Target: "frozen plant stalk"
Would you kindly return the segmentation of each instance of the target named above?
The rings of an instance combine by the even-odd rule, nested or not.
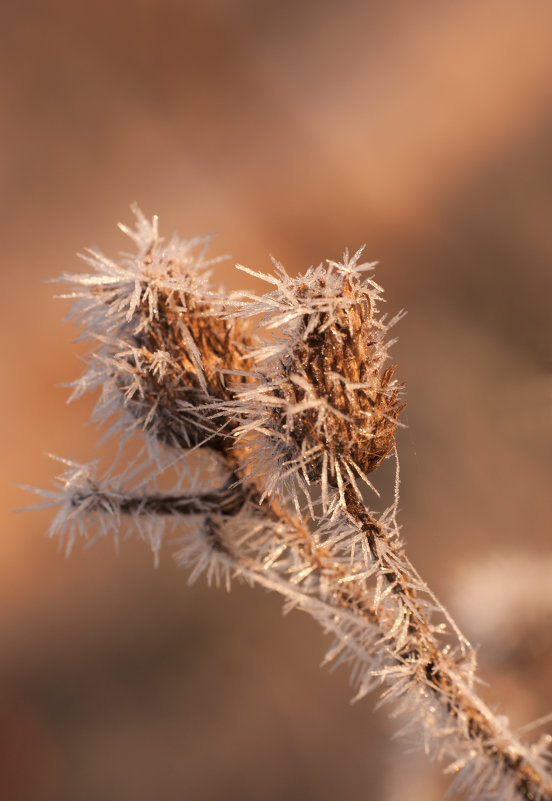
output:
[[[282,593],[288,606],[308,612],[335,638],[326,659],[350,663],[358,699],[376,687],[408,721],[405,729],[433,758],[444,759],[457,787],[470,799],[552,799],[547,736],[532,745],[523,744],[513,734],[505,717],[493,715],[474,689],[475,656],[469,644],[406,557],[395,519],[397,503],[378,516],[367,506],[361,488],[372,487],[369,476],[392,451],[401,403],[401,388],[388,361],[389,331],[401,315],[389,321],[378,312],[383,293],[372,277],[373,265],[361,263],[361,251],[291,278],[279,264],[274,275],[261,276],[274,288],[261,298],[244,293],[222,296],[209,282],[208,239],[163,241],[155,217],[151,223],[136,209],[136,228],[121,227],[135,242],[136,252],[114,261],[93,250],[84,257],[94,272],[65,276],[75,316],[93,344],[84,375],[75,383],[74,396],[100,386],[101,394],[93,416],[124,440],[136,433],[144,438],[143,460],[116,474],[114,467],[101,479],[94,468],[68,463],[56,492],[42,492],[48,503],[60,507],[51,529],[70,550],[77,534],[118,536],[123,526],[149,541],[157,555],[169,525],[179,531],[178,563],[189,568],[191,581],[202,573],[217,584],[239,579]],[[177,477],[172,490],[158,485],[168,463]],[[192,476],[188,456],[194,450],[206,467]]]

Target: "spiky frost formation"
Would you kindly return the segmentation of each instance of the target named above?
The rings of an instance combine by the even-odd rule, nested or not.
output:
[[[147,458],[136,470],[127,469],[117,475],[111,472],[103,476],[98,474],[98,462],[83,464],[57,457],[51,457],[64,466],[64,471],[57,477],[53,491],[26,487],[43,500],[35,508],[57,507],[58,511],[49,528],[49,536],[57,538],[61,549],[68,555],[78,537],[82,537],[90,544],[101,538],[112,535],[118,548],[121,532],[136,536],[150,545],[157,564],[167,526],[175,533],[183,526],[185,520],[192,519],[196,527],[211,515],[223,520],[229,515],[237,515],[246,500],[243,492],[232,486],[233,481],[229,480],[221,484],[219,479],[224,478],[219,466],[203,464],[201,471],[187,469],[186,464],[180,467],[180,480],[169,491],[158,486],[158,470],[148,470],[145,476],[137,479],[148,466]],[[215,485],[209,489],[205,489],[205,480],[209,475]]]
[[[170,490],[157,486],[162,459],[152,463],[146,450],[146,478],[137,480],[143,468],[136,466],[99,478],[92,468],[68,463],[55,492],[41,492],[45,505],[60,506],[52,528],[69,549],[76,535],[88,536],[90,523],[98,536],[136,531],[158,554],[168,523],[179,543],[178,562],[191,569],[191,580],[204,572],[209,580],[229,586],[233,577],[281,593],[287,605],[310,613],[335,639],[326,660],[350,664],[358,699],[376,687],[409,718],[408,730],[433,758],[446,759],[468,798],[552,800],[552,780],[547,771],[546,740],[527,748],[510,731],[505,718],[493,715],[474,691],[475,656],[464,637],[406,557],[395,520],[396,504],[378,517],[365,506],[355,482],[376,468],[392,447],[401,402],[392,367],[386,367],[389,323],[377,313],[382,289],[363,274],[373,266],[359,264],[360,252],[340,263],[329,262],[294,280],[278,264],[275,276],[263,276],[277,287],[273,292],[244,304],[244,295],[230,303],[214,294],[208,280],[207,239],[162,242],[155,217],[151,224],[137,211],[136,230],[123,229],[135,242],[137,253],[112,261],[95,252],[86,258],[96,272],[86,276],[64,276],[74,287],[75,313],[95,345],[86,374],[76,385],[76,394],[101,384],[103,390],[96,416],[127,412],[117,425],[124,438],[136,430],[146,434],[146,442],[167,446],[179,480]],[[322,511],[309,529],[299,505],[295,486],[300,480],[307,494],[311,483],[321,483]],[[262,324],[276,331],[274,342],[258,347],[240,328],[236,319],[262,313]],[[185,456],[199,444],[198,459],[211,461],[212,469],[191,476]],[[264,497],[259,488],[259,476],[265,479]]]
[[[444,611],[419,578],[419,591],[428,593],[423,607],[428,619],[420,618],[420,607],[415,604],[406,610],[400,595],[384,580],[357,527],[342,517],[339,523],[327,521],[309,538],[289,519],[269,521],[256,508],[244,506],[237,515],[218,521],[209,529],[189,529],[178,555],[178,562],[191,570],[192,581],[205,571],[208,580],[229,587],[232,576],[283,594],[287,609],[297,608],[310,614],[335,639],[324,660],[329,663],[350,665],[358,699],[375,689],[381,690],[381,703],[393,703],[393,715],[406,721],[400,733],[414,745],[421,746],[429,756],[447,764],[446,772],[455,777],[453,786],[469,799],[493,799],[497,801],[527,799],[552,800],[549,747],[551,738],[542,738],[532,746],[523,745],[512,733],[506,716],[495,715],[480,699],[475,689],[475,658],[471,651],[458,652],[436,643],[444,633],[444,624],[428,620],[432,610],[438,615]],[[351,560],[351,542],[357,542],[356,556]]]
[[[100,422],[124,409],[128,413],[123,421],[115,422],[115,429],[127,434],[142,429],[165,445],[189,448],[209,441],[212,447],[221,447],[222,440],[228,435],[227,418],[222,422],[213,402],[229,400],[231,396],[225,382],[224,370],[238,370],[248,366],[245,350],[248,341],[236,320],[224,319],[220,299],[211,289],[209,267],[218,259],[206,259],[210,236],[181,241],[175,236],[167,243],[159,235],[157,217],[149,222],[135,206],[136,224],[135,229],[119,226],[136,244],[135,254],[122,253],[116,262],[97,251],[89,251],[83,257],[95,273],[64,275],[61,280],[72,285],[74,291],[64,296],[74,300],[72,313],[77,322],[85,326],[83,336],[93,340],[94,345],[85,374],[74,385],[73,398],[99,386],[103,390],[94,415]]]
[[[392,450],[399,412],[403,405],[400,399],[400,384],[394,379],[395,365],[387,365],[389,345],[388,332],[401,315],[388,322],[378,311],[382,290],[372,279],[362,276],[375,265],[359,263],[362,249],[349,258],[347,251],[342,262],[329,261],[297,277],[290,277],[282,266],[276,262],[275,276],[252,273],[276,285],[277,289],[243,306],[236,314],[262,315],[260,325],[278,331],[276,341],[256,350],[255,356],[260,381],[254,391],[249,387],[238,393],[242,406],[250,409],[248,418],[241,430],[243,436],[260,429],[265,439],[259,444],[258,463],[270,494],[278,490],[289,476],[308,483],[321,481],[325,500],[328,486],[338,487],[342,502],[345,484],[355,486],[359,477],[369,484],[368,476]],[[277,461],[276,471],[268,473],[264,467]]]
[[[374,689],[381,689],[381,703],[393,703],[395,714],[407,716],[403,733],[433,757],[448,762],[448,771],[456,776],[455,785],[470,799],[552,799],[547,772],[547,739],[527,747],[515,739],[504,716],[494,716],[474,691],[474,654],[436,646],[445,625],[430,620],[433,611],[438,616],[444,612],[419,577],[417,591],[427,596],[423,605],[413,599],[408,603],[380,571],[380,558],[374,558],[363,531],[343,514],[325,521],[312,534],[296,518],[273,506],[261,506],[249,500],[243,485],[222,487],[206,493],[198,485],[180,495],[157,492],[146,486],[130,491],[120,484],[99,482],[89,469],[71,464],[62,478],[64,502],[55,524],[74,537],[78,527],[86,535],[86,522],[95,517],[101,519],[98,534],[114,533],[116,538],[123,518],[157,549],[165,523],[169,523],[179,542],[178,562],[191,570],[190,581],[205,573],[209,581],[229,587],[233,577],[283,594],[288,609],[297,608],[310,614],[334,639],[325,661],[350,665],[358,699]],[[398,533],[374,521],[374,533],[380,533],[379,551],[391,551]],[[409,567],[403,559],[401,570]]]

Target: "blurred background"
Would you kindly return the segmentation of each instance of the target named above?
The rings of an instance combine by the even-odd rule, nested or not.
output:
[[[12,513],[32,501],[15,483],[49,487],[58,467],[44,452],[90,461],[98,432],[86,423],[94,398],[67,407],[68,390],[60,385],[80,374],[72,326],[60,322],[68,307],[43,280],[82,267],[74,254],[91,244],[112,255],[128,246],[115,223],[132,221],[129,205],[136,200],[148,216],[159,213],[162,231],[186,237],[215,230],[214,251],[266,272],[271,252],[293,273],[365,243],[367,259],[380,261],[377,277],[386,289],[390,312],[409,309],[393,351],[409,393],[399,445],[402,472],[401,521],[411,559],[480,647],[481,676],[491,684],[484,697],[518,727],[552,710],[552,619],[550,526],[551,420],[552,5],[546,0],[331,2],[327,0],[117,0],[12,0],[2,6],[0,153],[2,273],[2,516],[0,548],[0,797],[5,801],[181,801],[248,801],[441,798],[447,785],[422,755],[404,756],[385,709],[374,714],[375,696],[351,707],[347,671],[331,674],[317,667],[328,644],[313,622],[297,613],[283,619],[279,598],[238,586],[230,594],[187,583],[167,552],[156,570],[147,547],[128,541],[117,557],[111,542],[74,550],[68,561],[45,535],[52,513]],[[227,286],[245,285],[228,262],[218,273]]]

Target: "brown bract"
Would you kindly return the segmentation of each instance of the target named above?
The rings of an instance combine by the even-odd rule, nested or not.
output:
[[[227,446],[235,424],[215,406],[216,402],[230,401],[233,397],[224,372],[230,370],[248,370],[252,366],[246,347],[250,343],[239,320],[222,318],[221,309],[189,296],[183,296],[178,293],[166,293],[158,297],[156,310],[148,325],[133,336],[135,346],[139,351],[139,357],[132,357],[134,373],[138,374],[140,391],[127,400],[126,407],[136,418],[145,418],[144,429],[154,434],[162,443],[187,448],[205,443],[217,450]],[[241,383],[245,378],[232,376],[232,384]]]
[[[399,398],[401,386],[393,377],[397,365],[383,366],[386,356],[381,340],[382,326],[373,317],[371,300],[367,291],[354,286],[346,279],[343,289],[343,297],[352,301],[331,323],[326,313],[320,315],[319,324],[295,350],[287,381],[283,383],[282,390],[289,404],[305,407],[293,416],[290,434],[300,447],[305,441],[308,449],[319,447],[336,460],[357,466],[365,474],[373,471],[393,448],[398,415],[404,405]],[[320,478],[321,455],[309,470],[309,479]],[[335,477],[330,474],[330,482],[335,485]]]

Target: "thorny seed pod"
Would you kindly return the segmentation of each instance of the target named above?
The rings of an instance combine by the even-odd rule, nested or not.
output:
[[[157,217],[147,221],[138,208],[134,208],[137,220],[135,229],[119,226],[136,244],[136,254],[121,254],[116,262],[93,250],[84,257],[95,273],[62,276],[74,288],[69,297],[77,300],[72,313],[86,328],[85,335],[94,340],[95,348],[89,358],[88,369],[75,384],[74,397],[100,386],[103,391],[94,416],[100,420],[126,411],[126,420],[113,426],[129,434],[140,429],[164,445],[188,448],[208,443],[212,448],[226,447],[231,441],[231,422],[216,405],[231,399],[232,395],[226,385],[225,370],[247,369],[246,347],[251,345],[238,320],[224,318],[224,308],[209,284],[209,267],[218,260],[205,258],[210,236],[181,241],[176,236],[167,242],[158,234]]]
[[[378,314],[377,304],[381,299],[381,288],[370,278],[362,278],[362,273],[373,268],[373,264],[357,264],[362,251],[358,251],[351,259],[346,252],[342,263],[332,262],[309,269],[305,275],[292,279],[278,263],[275,276],[261,276],[277,285],[278,289],[251,303],[238,313],[264,314],[261,324],[278,331],[280,338],[256,352],[256,359],[261,378],[255,396],[249,389],[238,393],[241,401],[248,400],[250,405],[248,420],[242,427],[243,434],[250,434],[261,407],[263,423],[260,428],[265,440],[258,451],[259,471],[268,460],[263,452],[267,447],[278,459],[280,475],[264,476],[267,492],[276,491],[282,479],[291,476],[310,482],[321,481],[324,497],[328,486],[338,487],[341,499],[346,485],[356,486],[357,476],[369,483],[367,477],[393,449],[398,415],[403,405],[400,399],[401,385],[394,379],[395,365],[385,366],[391,341],[385,341],[388,330],[402,315],[388,322]]]
[[[299,447],[306,438],[309,449],[322,448],[334,460],[338,458],[353,464],[365,473],[372,472],[393,447],[397,416],[400,410],[399,387],[393,380],[395,365],[379,370],[377,354],[378,342],[371,339],[373,333],[371,305],[369,294],[361,289],[355,293],[348,278],[343,287],[343,297],[350,296],[352,303],[344,317],[326,326],[326,314],[320,315],[319,324],[294,349],[294,358],[282,387],[291,410],[287,427]],[[324,398],[324,405],[311,404],[313,400]],[[294,415],[293,408],[298,409],[304,404],[304,408]]]

